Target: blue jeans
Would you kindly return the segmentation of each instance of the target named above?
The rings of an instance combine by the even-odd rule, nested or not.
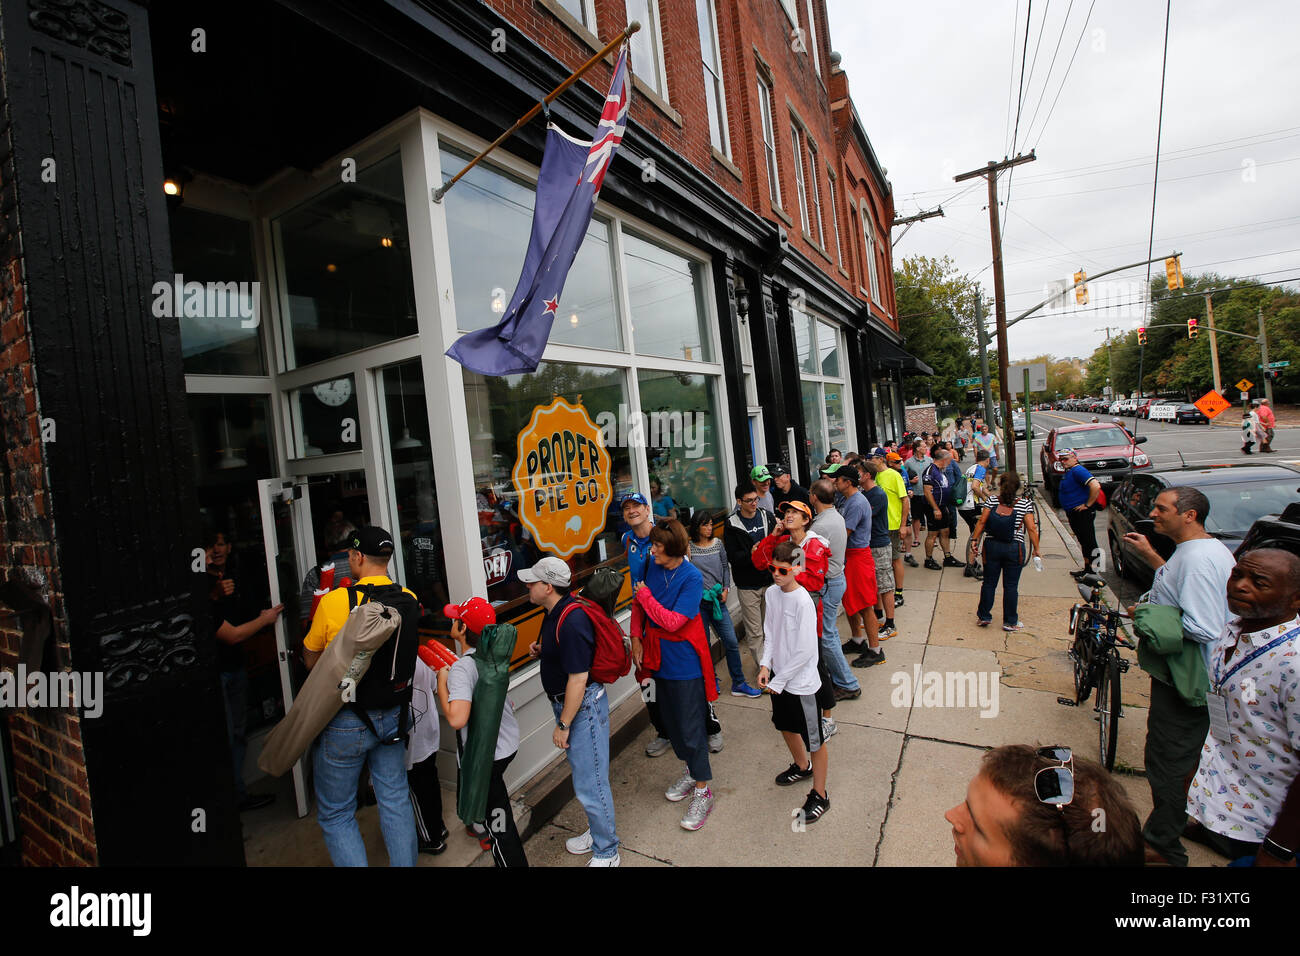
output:
[[[822,651],[821,657],[831,677],[833,685],[851,691],[859,689],[860,684],[850,668],[843,651],[836,622],[846,589],[846,578],[842,575],[835,578],[827,578],[824,590],[821,597],[822,609],[820,643]]]
[[[609,702],[604,684],[591,684],[586,688],[581,706],[570,727],[569,747],[566,753],[576,796],[586,812],[593,841],[593,857],[604,859],[617,855],[619,842],[616,832],[614,804],[609,778]],[[560,718],[563,707],[562,702],[552,701],[555,718]]]
[[[984,575],[977,615],[980,620],[991,621],[993,605],[999,577],[1003,575],[1003,618],[1005,626],[1018,623],[1018,584],[1023,568],[1022,561],[1023,545],[1017,542],[1006,543],[986,537],[984,547],[985,554]]]
[[[384,840],[392,866],[415,867],[417,851],[417,834],[405,770],[406,748],[403,744],[382,744],[351,709],[346,707],[337,713],[317,739],[313,759],[319,824],[334,866],[367,866],[366,850],[355,817],[358,784],[362,767],[368,764],[377,802]],[[387,738],[397,734],[399,708],[367,711],[376,729]]]
[[[706,636],[710,628],[717,634],[724,646],[727,664],[733,686],[745,681],[737,638],[730,613],[724,606],[721,620],[713,619],[711,606],[702,606],[701,614],[706,626]]]

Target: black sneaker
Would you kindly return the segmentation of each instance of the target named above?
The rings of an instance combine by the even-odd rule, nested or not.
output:
[[[919,566],[914,556],[909,553],[903,556],[904,563],[909,566],[913,567],[917,567]]]
[[[815,789],[810,790],[803,806],[799,812],[805,825],[809,825],[816,822],[830,807],[828,796],[819,795]]]
[[[861,697],[862,691],[860,687],[855,690],[851,690],[840,687],[833,687],[833,696],[836,701],[847,700],[855,700]]]
[[[963,572],[963,577],[974,577],[975,573],[972,567],[968,564]]]
[[[419,841],[418,846],[418,852],[436,856],[441,854],[447,850],[446,838],[445,833],[441,838],[431,842]]]
[[[842,650],[846,656],[851,653],[854,654],[859,654],[865,651],[869,646],[867,640],[863,638],[853,638],[842,645]]]
[[[895,608],[904,606],[905,602],[904,596],[902,590],[895,590],[894,600]]]
[[[923,566],[927,569],[934,570],[942,570],[942,566],[932,558],[926,558]]]
[[[807,769],[800,769],[797,765],[793,763],[783,772],[776,776],[775,781],[777,785],[786,786],[792,785],[801,780],[811,777],[813,772],[811,762]]]
[[[962,568],[966,567],[965,563],[957,559],[950,554],[945,556],[943,563],[944,567]]]
[[[1091,572],[1086,568],[1073,571],[1069,573],[1074,579],[1079,580]]]
[[[869,648],[851,662],[853,667],[868,667],[885,662],[886,658],[884,652],[878,648],[873,650]]]

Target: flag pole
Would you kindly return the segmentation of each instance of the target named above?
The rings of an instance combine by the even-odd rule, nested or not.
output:
[[[597,63],[641,28],[639,21],[633,20],[624,31],[586,62],[526,113],[487,147],[478,154],[449,181],[435,189],[432,196],[433,202],[440,202],[445,194],[471,169],[518,130],[529,122]]]

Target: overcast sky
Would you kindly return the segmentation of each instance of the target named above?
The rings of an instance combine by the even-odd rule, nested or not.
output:
[[[1090,274],[1145,258],[1150,224],[1165,4],[1148,0],[1096,0],[1084,30],[1091,0],[1034,0],[1032,7],[1017,153],[1037,149],[1037,161],[1015,168],[1007,207],[1007,175],[1000,177],[1008,316],[1013,317],[1046,297],[1046,285],[1084,267]],[[1300,3],[1174,0],[1171,18],[1153,255],[1179,249],[1185,274],[1207,271],[1272,280],[1300,277],[1300,187]],[[827,0],[832,48],[840,52],[856,107],[892,183],[898,217],[943,204],[946,216],[918,223],[893,247],[896,264],[909,255],[951,256],[962,271],[979,279],[991,301],[993,288],[986,185],[982,178],[956,185],[952,177],[1008,155],[1016,108],[1012,60],[1018,82],[1028,0],[918,0],[905,4],[869,0]],[[1140,325],[1141,309],[1117,304],[1131,300],[1145,279],[1145,267],[1115,276],[1116,286],[1090,288],[1093,311],[1060,311],[1022,321],[1008,332],[1012,360],[1042,353],[1087,357],[1104,337],[1101,326],[1128,330]]]

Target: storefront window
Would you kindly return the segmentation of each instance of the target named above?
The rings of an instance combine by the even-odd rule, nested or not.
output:
[[[842,453],[851,450],[848,445],[847,425],[844,412],[844,404],[843,385],[837,382],[827,382],[822,385],[827,431],[827,453],[832,449],[839,449]]]
[[[305,365],[417,333],[417,325],[400,155],[394,155],[357,172],[356,182],[342,182],[275,220],[286,286],[292,367]]]
[[[651,476],[659,480],[662,490],[674,500],[680,518],[685,522],[689,509],[720,509],[729,505],[732,495],[723,486],[719,426],[715,393],[717,381],[713,376],[643,369],[638,375],[648,465]]]
[[[823,419],[823,407],[820,383],[805,381],[801,383],[802,406],[808,442],[809,459],[814,465],[824,461],[828,452],[826,434]]]
[[[602,563],[622,558],[621,523],[617,501],[632,488],[628,408],[624,373],[617,369],[544,362],[533,373],[488,378],[463,370],[482,554],[488,571],[488,600],[495,602],[526,602],[526,586],[517,580],[517,570],[531,566],[542,556],[567,551],[567,542],[591,540],[587,547],[564,556],[578,582],[587,571]],[[551,405],[558,398],[583,410],[596,428],[608,428],[605,434],[586,435],[590,440],[604,439],[609,469],[603,468],[597,494],[589,498],[586,485],[577,490],[569,480],[592,471],[592,450],[585,442],[579,459],[572,445],[555,453],[566,456],[568,464],[543,467],[556,482],[550,491],[563,495],[543,531],[544,541],[525,524],[515,480],[521,450],[539,430],[533,412]]]
[[[353,376],[350,374],[339,378],[315,383],[292,393],[299,446],[291,457],[312,457],[328,454],[357,451],[362,449],[358,404]]]
[[[823,375],[835,377],[840,376],[840,367],[838,341],[838,336],[834,327],[822,322],[816,322],[818,342],[818,371]]]
[[[262,303],[257,288],[250,223],[180,205],[171,211],[170,220],[175,283],[181,283],[179,303],[173,290],[171,307],[180,327],[185,374],[236,375],[265,375],[265,360],[260,337]]]
[[[395,528],[390,529],[399,534],[405,586],[415,592],[426,613],[440,617],[443,608],[451,599],[448,593],[444,550],[442,542],[421,363],[414,360],[386,368],[381,372],[387,455]]]
[[[514,291],[528,247],[535,200],[535,186],[505,174],[482,163],[464,176],[444,199],[459,328],[469,331],[490,327],[501,319]],[[618,350],[622,345],[613,287],[609,222],[594,216],[562,291],[549,342]],[[444,144],[440,148],[444,183],[450,180],[472,157]]]
[[[797,358],[800,370],[807,373],[817,374],[819,370],[817,357],[814,352],[813,327],[815,323],[808,314],[795,307],[792,311],[792,321],[795,338]]]
[[[624,263],[635,345],[637,353],[698,361],[712,361],[710,341],[706,330],[703,269],[700,264],[625,231],[623,235]]]

